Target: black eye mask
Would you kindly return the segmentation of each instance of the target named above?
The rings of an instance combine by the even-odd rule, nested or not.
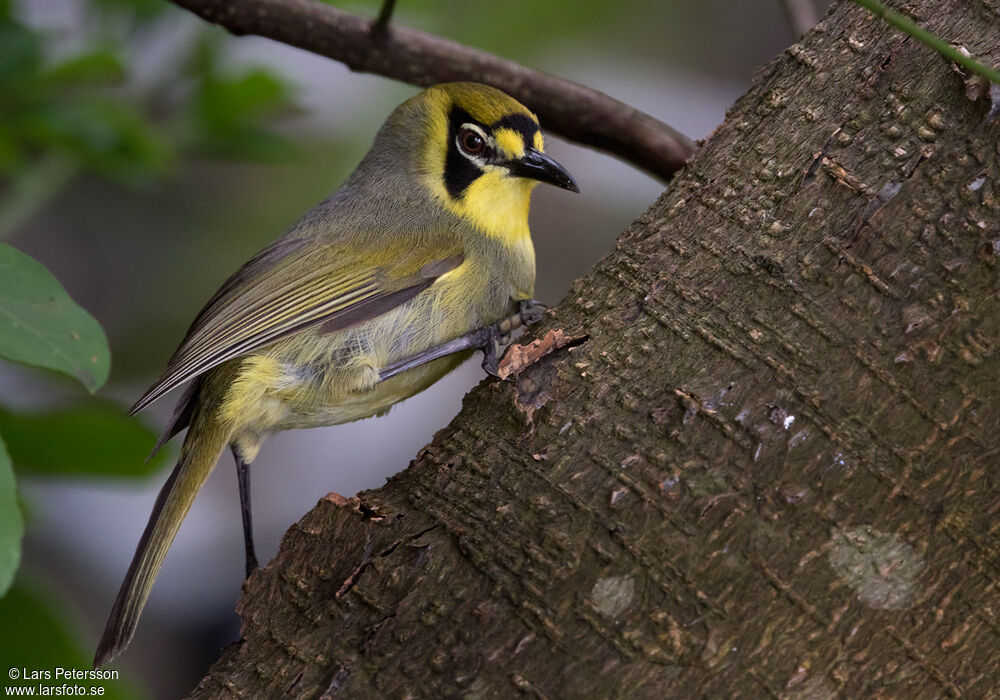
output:
[[[449,195],[454,199],[461,198],[471,183],[483,174],[483,170],[458,150],[457,140],[463,124],[475,124],[488,134],[499,128],[508,128],[521,133],[527,146],[531,145],[538,130],[538,124],[526,114],[514,114],[503,117],[489,126],[472,117],[467,111],[454,105],[449,115],[449,130],[444,172],[444,184]],[[496,161],[497,153],[488,146],[483,152],[481,157],[486,162]]]

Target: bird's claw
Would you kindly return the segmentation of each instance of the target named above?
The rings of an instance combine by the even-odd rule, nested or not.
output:
[[[501,357],[501,349],[510,343],[512,334],[517,329],[535,324],[543,318],[545,311],[550,307],[534,299],[522,300],[518,303],[518,312],[488,327],[488,336],[481,349],[484,355],[482,365],[483,369],[492,376],[499,378],[498,368]]]
[[[482,347],[483,355],[482,368],[488,374],[499,379],[499,369],[500,349],[509,342],[510,338],[509,332],[505,335],[500,331],[499,327],[503,322],[489,326],[489,333],[486,341]]]
[[[519,302],[519,315],[521,319],[521,325],[526,326],[533,325],[542,319],[546,310],[548,310],[549,306],[535,299],[523,300]]]

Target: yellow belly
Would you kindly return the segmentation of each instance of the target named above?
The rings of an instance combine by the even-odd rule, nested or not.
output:
[[[515,308],[512,300],[533,290],[491,278],[487,263],[469,256],[462,266],[438,279],[433,286],[405,304],[355,326],[324,335],[320,330],[307,330],[266,347],[249,356],[231,361],[218,417],[233,427],[233,440],[246,460],[251,462],[266,434],[281,430],[339,424],[385,413],[391,406],[427,388],[469,357],[470,351],[444,357],[379,383],[379,369],[504,318]],[[525,266],[533,274],[533,258]]]
[[[419,393],[459,366],[472,352],[467,351],[440,359],[393,377],[370,388],[332,394],[323,397],[321,389],[313,395],[294,390],[283,390],[276,393],[288,411],[274,429],[280,430],[340,424],[386,413],[395,404]]]

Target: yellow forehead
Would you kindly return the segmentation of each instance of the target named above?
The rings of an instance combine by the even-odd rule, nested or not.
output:
[[[506,158],[511,159],[522,158],[525,154],[527,148],[531,147],[544,153],[544,140],[540,131],[535,131],[530,144],[525,142],[525,137],[520,131],[505,127],[501,127],[493,132],[496,144]]]
[[[526,145],[524,141],[524,136],[518,131],[508,128],[501,128],[494,131],[494,136],[496,144],[506,158],[511,159],[519,158],[523,157],[526,149]]]
[[[491,124],[505,117],[518,114],[530,117],[537,125],[537,118],[521,103],[499,90],[482,84],[466,82],[440,84],[429,89],[433,91],[438,91],[448,98],[451,103],[465,110],[474,118],[484,124]]]

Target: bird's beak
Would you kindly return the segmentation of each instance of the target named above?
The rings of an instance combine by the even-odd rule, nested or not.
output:
[[[536,149],[528,147],[524,156],[519,159],[509,163],[508,168],[513,175],[551,184],[577,193],[580,191],[574,179],[565,168],[553,159]]]

